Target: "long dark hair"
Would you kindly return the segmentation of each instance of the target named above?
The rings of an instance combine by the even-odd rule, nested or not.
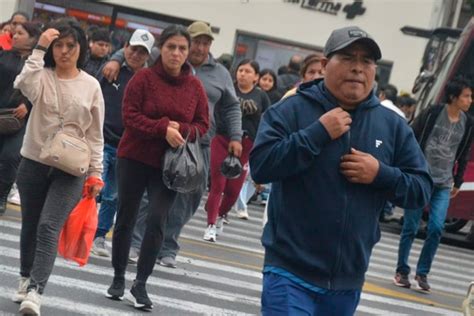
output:
[[[273,78],[273,87],[268,91],[272,91],[278,88],[277,81],[277,76],[274,71],[268,68],[267,68],[260,71],[259,78],[261,78],[266,75],[268,74],[269,75]]]
[[[158,43],[158,47],[161,48],[165,43],[168,39],[174,36],[181,36],[185,37],[188,43],[188,48],[190,47],[191,43],[191,38],[189,33],[185,27],[181,25],[173,24],[171,24],[163,30],[163,31],[160,35],[160,37]]]
[[[87,52],[88,46],[85,33],[84,31],[77,22],[69,18],[62,18],[52,22],[47,28],[53,28],[58,30],[60,34],[58,39],[66,38],[64,37],[72,36],[75,41],[79,43],[80,49],[79,57],[76,65],[78,69],[79,68],[83,68]],[[54,68],[56,64],[53,57],[52,48],[56,40],[52,42],[47,51],[44,58],[45,63],[45,67]]]

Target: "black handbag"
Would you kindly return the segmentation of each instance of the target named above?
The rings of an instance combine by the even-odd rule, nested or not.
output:
[[[9,135],[13,134],[17,132],[23,127],[25,123],[25,119],[19,119],[14,116],[14,109],[0,109],[0,135]]]
[[[163,160],[163,172],[162,179],[167,188],[180,193],[189,193],[194,192],[204,183],[204,165],[199,133],[196,128],[196,139],[193,143],[188,140],[189,134],[185,141],[185,144],[176,148],[169,148],[165,153]]]

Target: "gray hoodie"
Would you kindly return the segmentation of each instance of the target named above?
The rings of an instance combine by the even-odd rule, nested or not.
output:
[[[234,86],[230,75],[226,68],[217,62],[210,53],[208,61],[195,69],[195,73],[204,85],[208,98],[210,121],[210,127],[208,132],[201,141],[203,145],[208,145],[213,137],[217,134],[226,136],[233,140],[241,141],[242,136],[241,117],[241,113],[240,104],[236,96]]]

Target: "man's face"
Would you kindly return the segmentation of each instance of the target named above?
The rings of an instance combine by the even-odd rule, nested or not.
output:
[[[465,112],[467,112],[469,109],[471,105],[473,100],[472,97],[472,89],[470,88],[464,88],[459,96],[454,98],[452,103],[454,103],[456,107]]]
[[[345,48],[335,53],[328,59],[323,59],[323,64],[325,72],[325,77],[324,81],[326,86],[329,90],[340,103],[342,107],[352,108],[356,107],[359,103],[366,99],[373,87],[373,83],[375,79],[376,65],[374,60],[370,51],[365,45],[356,42]]]
[[[108,55],[110,50],[110,43],[105,41],[99,40],[97,41],[91,41],[89,45],[91,55],[100,58],[102,58]]]
[[[147,60],[149,56],[149,54],[145,47],[138,45],[133,46],[131,45],[126,45],[125,47],[124,54],[125,60],[128,66],[134,71],[136,71],[142,68]]]
[[[195,67],[202,65],[207,59],[209,54],[210,48],[212,43],[212,39],[208,36],[204,35],[200,35],[193,38],[191,44],[189,52],[188,61]]]

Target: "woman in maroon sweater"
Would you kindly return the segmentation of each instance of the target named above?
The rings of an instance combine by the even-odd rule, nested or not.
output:
[[[162,245],[164,229],[168,212],[174,200],[176,192],[169,190],[162,181],[162,158],[168,148],[184,145],[184,139],[188,134],[191,141],[196,138],[196,128],[202,136],[208,130],[208,106],[206,93],[198,78],[193,76],[190,66],[186,64],[190,43],[190,36],[183,26],[171,25],[162,32],[159,43],[161,54],[154,67],[138,71],[127,85],[123,102],[123,122],[125,130],[118,147],[117,157],[118,209],[113,238],[112,259],[115,274],[112,284],[107,292],[107,297],[119,300],[123,299],[125,284],[125,273],[128,261],[131,239],[140,202],[145,189],[147,190],[150,204],[146,230],[140,251],[136,277],[128,297],[136,308],[151,309],[153,305],[147,294],[145,286],[147,279],[151,274],[159,251]]]

